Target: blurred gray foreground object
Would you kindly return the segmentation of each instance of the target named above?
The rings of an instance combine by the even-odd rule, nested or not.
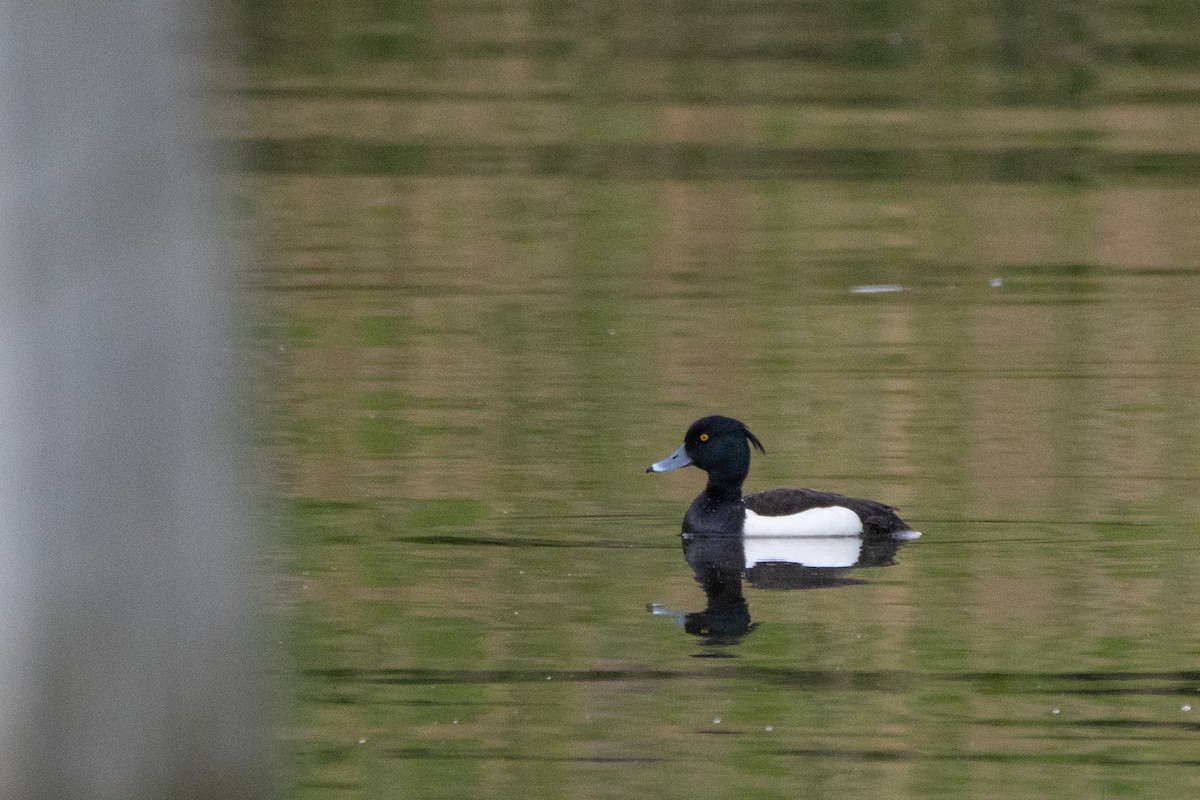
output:
[[[234,415],[232,263],[214,211],[214,158],[204,150],[203,103],[195,89],[208,79],[205,4],[0,0],[0,798],[150,799],[262,797],[265,790],[263,702],[254,677],[264,672],[254,650],[255,553],[236,471],[240,433]]]

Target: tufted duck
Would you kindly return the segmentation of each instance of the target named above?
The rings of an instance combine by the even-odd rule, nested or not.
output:
[[[912,539],[920,535],[898,517],[893,507],[878,502],[810,489],[776,489],[743,497],[741,491],[750,466],[750,444],[765,454],[763,446],[741,421],[722,416],[708,416],[693,423],[686,433],[683,445],[673,454],[649,467],[647,472],[667,472],[693,464],[708,473],[707,485],[688,510],[683,523],[684,533],[743,533],[747,536],[808,536]]]

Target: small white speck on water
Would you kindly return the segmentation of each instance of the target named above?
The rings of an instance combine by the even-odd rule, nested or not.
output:
[[[873,285],[861,285],[852,287],[850,291],[855,294],[871,294],[894,293],[903,291],[904,287],[900,285],[892,284],[875,284]]]

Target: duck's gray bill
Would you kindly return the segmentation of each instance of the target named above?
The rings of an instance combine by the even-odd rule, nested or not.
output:
[[[693,462],[688,456],[685,450],[685,446],[680,446],[680,448],[667,458],[655,463],[648,467],[647,472],[662,473],[671,471],[691,465]]]

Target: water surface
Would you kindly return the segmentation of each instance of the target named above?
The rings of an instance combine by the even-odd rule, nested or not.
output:
[[[295,705],[282,730],[295,798],[630,797],[1189,797],[1200,788],[1197,546],[1200,379],[1200,105],[1187,12],[1167,3],[1067,15],[1013,5],[990,16],[916,16],[907,6],[681,11],[623,9],[609,17],[555,5],[380,9],[372,21],[298,12],[290,28],[251,12],[250,55],[230,135],[248,145],[246,184],[262,259],[250,278],[269,311],[275,422],[270,448],[286,502],[286,606]],[[745,629],[733,636],[693,635],[682,622],[711,604],[680,544],[679,521],[703,480],[696,470],[646,476],[645,465],[676,448],[690,421],[711,412],[740,417],[763,439],[746,490],[806,485],[892,502],[925,535],[875,565],[788,582],[764,572],[744,578]]]

